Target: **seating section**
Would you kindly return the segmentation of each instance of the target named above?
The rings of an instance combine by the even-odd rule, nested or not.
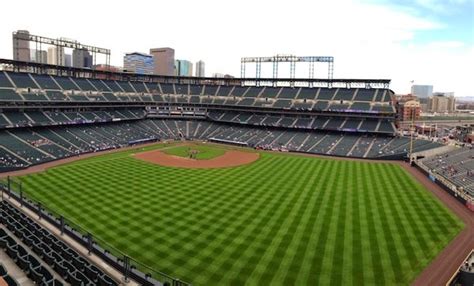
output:
[[[0,89],[0,101],[23,101],[22,97],[16,92],[12,89]]]
[[[426,166],[432,173],[440,175],[460,188],[474,198],[474,148],[463,147],[434,156],[428,157],[420,160],[420,164]]]
[[[304,118],[218,112],[209,113],[211,119],[220,122],[196,121],[187,121],[168,119],[147,119],[143,120],[89,124],[39,126],[19,129],[9,129],[0,131],[0,161],[2,165],[0,171],[25,167],[57,159],[73,156],[78,154],[122,147],[138,143],[169,139],[178,140],[182,138],[211,140],[216,139],[240,142],[251,147],[278,149],[332,155],[366,157],[370,158],[387,156],[402,155],[408,152],[409,138],[379,137],[373,134],[355,133],[327,133],[329,129],[336,128],[342,126],[360,124],[364,122],[351,122],[344,119],[322,118]],[[441,144],[416,139],[414,146],[415,150],[422,150],[436,147]],[[63,113],[58,115],[70,118],[74,118],[81,113]],[[99,112],[91,112],[86,116],[106,116]],[[320,128],[327,124],[332,126],[328,129]],[[317,137],[325,140],[310,142]],[[246,122],[246,126],[237,122]],[[375,139],[358,139],[367,137]],[[134,113],[128,112],[129,117]],[[200,128],[207,125],[207,129]],[[311,138],[304,138],[309,134]],[[225,121],[233,123],[228,125]],[[266,129],[270,127],[279,129]],[[114,114],[105,113],[110,116]],[[258,125],[253,127],[249,125]]]
[[[99,122],[119,120],[141,119],[145,117],[145,111],[141,108],[131,108],[127,109],[107,109],[96,111],[69,112],[53,111],[46,111],[6,112],[0,113],[0,127],[14,127],[29,126],[52,125],[61,125],[75,123],[81,123],[87,121]]]
[[[6,252],[36,285],[64,285],[58,279],[54,279],[54,275],[59,276],[71,285],[119,285],[101,270],[79,254],[68,245],[6,201],[1,202],[0,220],[1,224],[7,227],[8,232],[0,227],[0,245]],[[51,273],[49,269],[53,269],[56,274]]]
[[[15,83],[16,87],[21,88],[26,88],[37,89],[38,87],[32,79],[28,73],[19,73],[9,72],[8,74],[11,80]]]
[[[393,91],[386,89],[323,87],[233,86],[179,83],[159,83],[83,78],[2,71],[0,75],[0,102],[9,108],[0,109],[0,161],[2,165],[0,171],[11,170],[84,153],[121,147],[144,142],[168,139],[192,138],[210,140],[234,141],[253,147],[343,156],[368,157],[402,156],[407,153],[407,139],[392,137],[395,133],[395,110],[391,102]],[[414,145],[416,150],[434,148],[439,144],[418,139]],[[209,121],[192,121],[192,116]]]
[[[387,89],[328,88],[289,87],[221,86],[192,84],[154,83],[147,83],[136,81],[127,81],[92,79],[44,75],[28,73],[0,72],[0,101],[49,101],[53,102],[62,101],[93,102],[164,102],[162,95],[167,95],[166,102],[194,104],[231,105],[263,107],[270,107],[280,109],[314,110],[338,112],[349,110],[361,112],[396,112],[390,103],[393,92]],[[224,100],[229,96],[233,100]]]
[[[240,123],[255,125],[302,128],[309,129],[315,129],[334,130],[360,132],[378,132],[388,134],[394,134],[396,130],[392,122],[384,119],[378,119],[366,120],[355,118],[355,119],[348,117],[324,117],[322,116],[310,118],[306,120],[298,116],[272,115],[265,115],[248,113],[248,117],[252,119],[243,121],[241,119],[246,113],[238,113],[234,111],[210,111],[208,114],[209,118],[215,121],[221,121],[237,123],[242,124]],[[310,125],[308,121],[313,122]]]

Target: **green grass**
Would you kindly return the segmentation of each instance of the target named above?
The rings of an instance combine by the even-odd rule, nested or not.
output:
[[[22,178],[27,193],[45,204],[49,209],[63,214],[103,240],[136,259],[159,270],[197,285],[408,285],[463,227],[462,222],[398,165],[322,159],[290,155],[262,153],[261,159],[252,164],[235,168],[215,169],[183,169],[162,167],[134,159],[130,156],[134,151],[127,151],[84,160]]]
[[[225,153],[225,149],[214,146],[194,145],[189,146],[178,146],[164,150],[163,152],[170,155],[178,156],[188,158],[191,151],[197,151],[196,158],[198,160],[206,160],[221,156]]]

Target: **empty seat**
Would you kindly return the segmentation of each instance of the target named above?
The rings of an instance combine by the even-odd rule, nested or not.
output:
[[[9,286],[15,286],[19,285],[11,276],[7,275],[3,277],[3,278],[7,284]]]
[[[80,282],[81,280],[82,285],[87,285],[91,284],[91,282],[82,272],[78,271],[75,272],[75,276]]]
[[[6,252],[9,257],[15,261],[16,261],[18,256],[17,253],[17,246],[16,241],[13,245],[13,243],[7,243],[6,248]]]
[[[73,286],[83,286],[82,281],[81,279],[76,277],[77,272],[72,272],[71,274],[70,272],[66,280],[68,282]]]
[[[29,254],[28,252],[23,246],[19,245],[18,244],[17,249],[18,257],[24,257],[28,255]]]
[[[52,279],[54,280],[50,282],[45,285],[52,286],[61,286],[64,284],[62,283],[58,280],[56,279]]]
[[[28,258],[29,262],[29,266],[28,273],[32,273],[32,271],[40,267],[41,265],[41,264],[36,258],[31,255],[29,255]]]
[[[2,277],[6,275],[7,275],[7,271],[1,263],[0,266],[0,277]]]
[[[3,238],[7,237],[8,235],[4,229],[0,228],[0,239]]]
[[[108,276],[104,274],[105,275],[99,276],[99,285],[102,286],[107,286],[118,285],[115,281]]]
[[[85,268],[85,273],[86,275],[91,281],[96,282],[98,281],[99,273],[101,273],[101,272],[97,267],[93,265],[89,265],[89,266]]]
[[[45,267],[41,266],[31,271],[30,276],[33,281],[38,285],[50,285],[54,280],[53,276]]]

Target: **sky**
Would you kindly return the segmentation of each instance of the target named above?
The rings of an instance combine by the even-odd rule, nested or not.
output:
[[[82,43],[112,49],[112,65],[123,66],[123,57],[126,52],[149,52],[149,48],[170,47],[175,48],[175,58],[193,61],[203,60],[206,64],[206,76],[216,72],[240,76],[240,57],[269,56],[280,54],[291,54],[299,56],[334,56],[334,78],[378,78],[391,79],[391,89],[400,94],[409,93],[411,84],[432,84],[435,91],[454,91],[456,96],[474,96],[474,0],[367,0],[353,1],[345,0],[315,1],[289,0],[285,1],[247,0],[234,1],[190,0],[159,1],[89,0],[74,1],[46,0],[6,0],[1,3],[3,12],[0,21],[0,58],[12,58],[12,44],[11,35],[13,31],[25,29],[34,34],[54,38],[65,37],[75,39]],[[317,64],[316,77],[327,77],[327,64]],[[308,77],[308,67],[302,64],[296,66],[296,76]],[[271,64],[262,67],[262,77],[272,77]],[[289,66],[281,63],[279,71],[281,76],[289,75]],[[248,64],[246,76],[255,76],[255,66]]]

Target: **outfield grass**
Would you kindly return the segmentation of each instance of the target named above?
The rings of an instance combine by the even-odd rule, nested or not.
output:
[[[170,148],[162,151],[165,153],[171,155],[183,157],[188,158],[191,151],[197,151],[196,158],[194,159],[201,160],[206,160],[218,157],[224,154],[226,150],[222,148],[219,148],[214,146],[194,145],[188,146],[178,146]]]
[[[157,269],[198,285],[383,285],[408,284],[462,228],[462,223],[404,170],[398,165],[322,159],[290,155],[262,153],[261,159],[252,164],[235,168],[215,169],[182,169],[162,167],[131,158],[130,154],[137,151],[129,151],[88,159],[22,178],[25,190],[52,210],[63,214],[102,239],[138,260]]]

